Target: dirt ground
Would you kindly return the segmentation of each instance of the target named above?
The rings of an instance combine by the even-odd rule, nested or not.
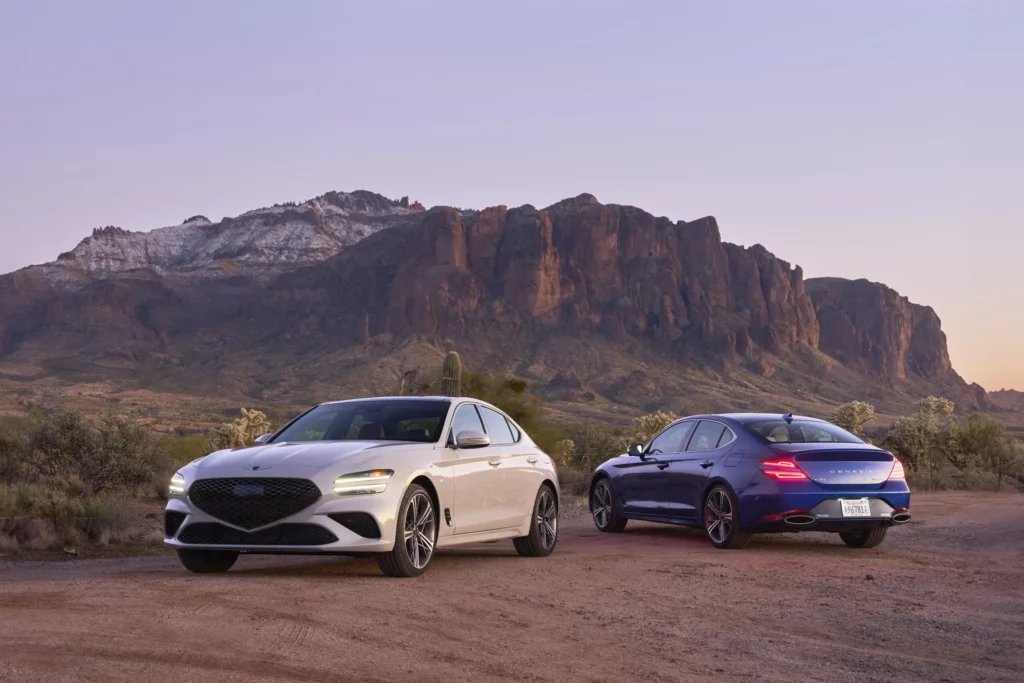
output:
[[[744,551],[718,551],[697,533],[684,529],[632,523],[621,536],[598,534],[583,509],[566,507],[556,553],[546,559],[522,559],[507,542],[441,551],[424,577],[410,580],[383,579],[372,560],[245,557],[227,575],[197,576],[186,573],[171,555],[116,559],[0,564],[0,681],[512,681],[891,681],[1024,681],[1024,495],[946,493],[914,496],[912,523],[893,530],[879,549],[847,550],[835,536],[812,534],[759,537]]]

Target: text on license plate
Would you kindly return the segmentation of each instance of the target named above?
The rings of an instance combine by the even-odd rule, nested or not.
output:
[[[840,499],[842,514],[845,517],[863,517],[871,515],[869,500],[866,498],[858,499]]]

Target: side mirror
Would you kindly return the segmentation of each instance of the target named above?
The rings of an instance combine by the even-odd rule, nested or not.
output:
[[[458,433],[455,439],[456,447],[460,449],[469,449],[486,447],[490,445],[491,441],[488,435],[482,432],[469,430],[465,430]]]
[[[634,457],[638,457],[641,459],[645,458],[643,451],[644,451],[644,444],[631,444],[627,449],[627,454]]]
[[[256,437],[254,440],[254,444],[257,445],[263,444],[270,440],[274,433],[267,433]]]

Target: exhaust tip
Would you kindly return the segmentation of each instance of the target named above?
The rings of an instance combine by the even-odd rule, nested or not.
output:
[[[784,517],[784,522],[789,525],[798,526],[803,526],[815,523],[817,520],[814,516],[801,514],[799,515],[791,515],[785,518]]]
[[[902,511],[893,514],[891,518],[894,523],[900,524],[908,522],[911,518],[910,512]]]

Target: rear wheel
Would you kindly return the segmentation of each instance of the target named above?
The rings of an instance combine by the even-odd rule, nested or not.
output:
[[[554,492],[550,486],[544,485],[539,490],[535,503],[529,535],[512,539],[519,556],[530,557],[544,557],[551,554],[557,541],[558,515],[558,508]]]
[[[704,525],[709,538],[714,545],[721,549],[742,549],[749,543],[751,535],[742,528],[735,497],[729,489],[719,484],[711,490],[707,497],[704,508]]]
[[[854,548],[870,548],[878,546],[885,538],[889,527],[875,527],[875,528],[852,531],[839,532],[839,536],[847,546]]]
[[[626,526],[627,520],[618,516],[615,507],[610,483],[607,478],[602,478],[595,484],[590,497],[590,507],[595,524],[600,531],[614,533],[622,532]]]
[[[216,550],[184,549],[178,549],[177,555],[180,562],[186,569],[194,573],[220,573],[228,571],[236,561],[239,555],[238,551]]]
[[[407,577],[418,576],[424,572],[432,558],[438,533],[437,516],[433,502],[428,492],[421,486],[413,483],[406,492],[400,505],[396,528],[395,544],[392,552],[377,554],[377,562],[383,573],[392,577]]]

